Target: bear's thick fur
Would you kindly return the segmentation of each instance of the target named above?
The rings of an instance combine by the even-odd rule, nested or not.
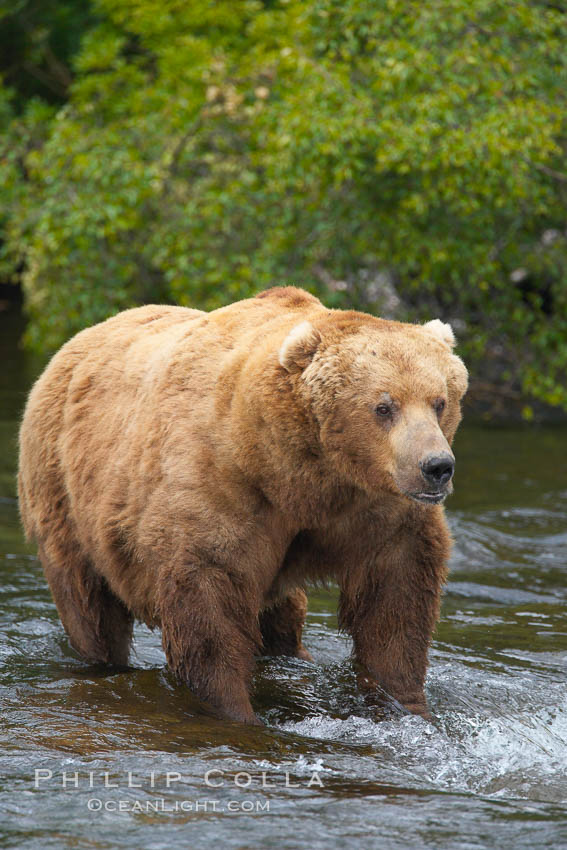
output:
[[[31,391],[21,428],[19,486],[21,516],[28,536],[34,539],[59,612],[73,646],[87,659],[126,665],[134,618],[161,628],[168,664],[197,696],[215,706],[224,717],[257,723],[248,693],[255,655],[283,653],[310,658],[300,641],[307,603],[302,587],[310,580],[334,578],[340,586],[340,625],[352,635],[359,680],[372,693],[387,692],[413,712],[427,714],[423,687],[430,639],[437,619],[450,542],[441,502],[450,489],[454,462],[449,446],[458,424],[468,373],[451,349],[454,341],[450,327],[437,320],[422,326],[387,321],[354,311],[329,310],[307,292],[286,286],[209,313],[177,307],[149,306],[126,311],[75,336],[56,354]]]

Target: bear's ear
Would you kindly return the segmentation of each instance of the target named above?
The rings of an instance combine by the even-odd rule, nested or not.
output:
[[[439,340],[451,348],[455,347],[456,341],[455,336],[452,328],[450,324],[441,322],[439,319],[435,319],[426,323],[423,328],[434,336]]]
[[[286,337],[279,350],[279,363],[287,372],[302,371],[308,364],[314,355],[321,340],[320,334],[312,325],[309,321],[305,321],[293,327]]]

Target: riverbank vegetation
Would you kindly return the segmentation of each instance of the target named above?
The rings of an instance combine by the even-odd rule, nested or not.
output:
[[[190,0],[19,0],[0,11],[0,182],[0,276],[23,284],[28,315],[27,346],[52,351],[74,332],[121,309],[148,301],[168,301],[211,309],[277,283],[294,283],[314,291],[330,306],[349,306],[419,322],[437,316],[454,323],[473,374],[505,394],[522,394],[526,417],[531,416],[531,398],[567,410],[567,5],[536,0],[440,0],[430,3],[407,0]]]

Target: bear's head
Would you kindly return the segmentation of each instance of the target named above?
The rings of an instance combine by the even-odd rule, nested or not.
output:
[[[462,361],[452,351],[455,341],[450,325],[434,320],[422,326],[383,321],[354,312],[330,311],[327,320],[300,323],[289,332],[279,351],[279,364],[295,378],[298,390],[309,407],[316,423],[323,452],[342,480],[360,487],[374,497],[383,491],[395,492],[423,504],[439,504],[451,492],[455,461],[450,445],[461,417],[460,402],[467,388],[467,371]]]

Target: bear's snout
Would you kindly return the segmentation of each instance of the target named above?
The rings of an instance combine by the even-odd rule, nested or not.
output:
[[[452,491],[452,481],[455,465],[455,459],[451,452],[431,452],[419,461],[418,465],[421,476],[421,480],[425,485],[423,489],[419,485],[404,490],[406,495],[418,502],[426,504],[440,504]]]
[[[455,465],[454,457],[450,454],[446,452],[445,453],[428,456],[420,462],[420,467],[423,478],[430,487],[439,490],[445,487],[453,477]]]

